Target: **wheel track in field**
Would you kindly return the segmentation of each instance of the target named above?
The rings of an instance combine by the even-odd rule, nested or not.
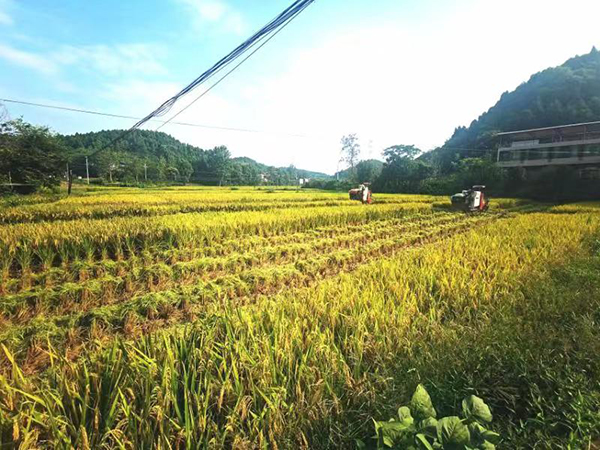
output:
[[[344,199],[326,199],[322,200],[292,201],[277,202],[272,200],[252,202],[217,202],[206,204],[199,201],[188,204],[161,204],[149,206],[116,205],[106,204],[93,208],[81,207],[81,211],[74,210],[74,211],[58,209],[54,211],[40,210],[27,215],[27,212],[8,212],[0,213],[0,226],[24,223],[33,223],[82,220],[80,219],[98,220],[122,217],[154,217],[181,214],[219,212],[263,211],[267,210],[282,209],[293,207],[348,206],[348,201]],[[408,201],[398,201],[391,199],[385,199],[378,202],[380,204],[397,204],[412,203]],[[421,203],[431,203],[424,199]],[[355,206],[360,208],[360,203]]]
[[[76,282],[66,282],[66,280],[55,280],[56,286],[31,290],[4,297],[0,302],[0,306],[5,322],[17,324],[22,324],[41,314],[47,315],[64,314],[75,312],[84,312],[90,309],[130,300],[144,291],[166,291],[177,287],[190,285],[199,280],[209,282],[219,277],[235,275],[240,276],[249,271],[276,265],[294,264],[309,256],[313,258],[334,250],[352,250],[371,241],[375,242],[408,232],[413,232],[424,227],[440,226],[455,221],[454,215],[418,216],[416,221],[403,221],[396,219],[373,222],[368,225],[376,231],[363,230],[364,226],[351,227],[347,232],[328,233],[325,238],[318,238],[319,233],[314,234],[315,240],[301,243],[294,239],[283,239],[275,245],[246,253],[235,253],[227,257],[203,258],[179,263],[171,267],[161,264],[134,268],[130,266],[128,275],[121,276],[117,273],[107,273],[102,277]]]
[[[334,237],[355,231],[379,222],[385,225],[396,223],[401,224],[411,220],[424,221],[445,216],[451,216],[451,214],[436,212],[417,213],[399,217],[390,217],[373,220],[366,219],[359,223],[344,226],[334,225],[305,230],[289,234],[269,233],[263,236],[241,236],[234,239],[229,238],[217,239],[210,246],[186,247],[152,252],[146,251],[140,251],[125,258],[118,260],[109,259],[96,261],[81,261],[28,274],[27,286],[22,286],[23,280],[19,272],[4,281],[6,295],[15,294],[45,285],[48,277],[53,278],[52,283],[65,283],[78,282],[78,273],[83,271],[86,275],[95,278],[106,275],[116,276],[118,271],[131,270],[140,262],[146,265],[163,263],[174,264],[204,257],[222,257],[232,253],[251,250],[266,246],[279,245],[302,242],[317,237]]]
[[[0,275],[0,290],[5,282],[54,268],[68,267],[81,262],[118,261],[139,256],[149,249],[153,251],[216,245],[227,239],[243,239],[249,236],[273,236],[296,233],[322,227],[333,226],[341,227],[345,224],[360,223],[384,219],[408,217],[419,213],[432,212],[432,208],[422,203],[403,203],[399,204],[382,204],[375,208],[358,208],[353,206],[340,210],[328,207],[302,208],[288,208],[289,215],[285,215],[280,219],[278,211],[268,211],[271,215],[248,216],[252,211],[218,213],[209,217],[205,222],[200,214],[193,220],[181,223],[177,214],[165,222],[160,221],[156,223],[131,217],[123,220],[133,219],[132,223],[118,223],[126,229],[114,228],[102,229],[106,221],[85,221],[77,225],[93,230],[98,226],[105,233],[93,232],[81,235],[72,222],[60,222],[68,227],[49,230],[47,223],[39,234],[35,225],[23,224],[24,230],[18,224],[14,230],[0,228],[0,244],[2,271]],[[43,259],[48,257],[52,260],[44,266]],[[227,219],[240,220],[235,226]],[[36,235],[32,241],[28,234]],[[10,262],[7,268],[7,258]]]
[[[274,295],[285,289],[310,287],[323,280],[354,269],[364,263],[379,257],[386,257],[407,249],[432,243],[469,230],[476,226],[482,226],[509,214],[501,213],[468,219],[458,224],[412,241],[392,240],[376,242],[365,251],[342,255],[340,251],[335,257],[322,256],[315,270],[302,272],[290,266],[279,270],[280,278],[262,279],[257,271],[247,274],[243,282],[255,280],[250,289],[241,284],[231,284],[218,295],[202,295],[192,288],[159,299],[155,293],[127,304],[119,304],[76,316],[49,318],[42,327],[31,326],[15,327],[2,337],[14,351],[28,344],[28,351],[19,355],[24,365],[34,372],[43,370],[47,355],[42,348],[47,344],[74,359],[83,350],[89,350],[118,336],[133,336],[192,321],[195,317],[213,312],[225,304],[237,306],[250,303],[262,295]],[[211,286],[226,286],[231,279],[224,276],[222,285],[216,283]],[[206,290],[206,284],[198,288]]]
[[[229,251],[246,251],[249,246],[256,247],[267,245],[281,239],[283,243],[290,239],[304,239],[316,233],[334,235],[363,226],[366,223],[371,223],[386,220],[396,220],[403,221],[417,217],[431,217],[450,213],[445,210],[397,209],[399,210],[376,211],[377,217],[373,219],[370,215],[353,218],[345,225],[341,225],[334,220],[328,225],[321,225],[311,229],[311,224],[303,224],[291,232],[267,228],[260,235],[252,234],[251,230],[234,237],[216,237],[204,245],[196,242],[194,246],[178,243],[176,247],[164,250],[159,243],[151,243],[149,249],[145,248],[129,249],[123,253],[121,257],[100,255],[96,254],[92,260],[82,254],[75,259],[45,269],[38,264],[33,264],[24,277],[20,270],[13,265],[9,274],[0,279],[0,296],[18,293],[24,289],[20,285],[26,277],[27,283],[32,285],[28,287],[33,289],[37,283],[43,285],[45,276],[49,274],[58,278],[55,282],[77,282],[77,277],[76,273],[82,270],[88,273],[92,273],[97,270],[103,273],[107,272],[107,266],[113,263],[120,265],[132,260],[142,259],[147,264],[162,262],[174,263],[206,256],[223,256]],[[505,209],[499,212],[506,212],[524,210],[531,207],[527,205]],[[73,272],[73,276],[64,276],[68,272]],[[148,257],[150,249],[152,256]],[[236,245],[236,249],[229,248]]]

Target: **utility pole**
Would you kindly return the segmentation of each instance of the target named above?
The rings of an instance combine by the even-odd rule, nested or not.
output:
[[[9,186],[10,191],[12,192],[13,189],[12,184],[12,180],[11,173],[9,170],[8,174]]]
[[[70,168],[68,162],[67,164],[67,189],[68,195],[71,195],[72,187],[72,171]]]
[[[86,170],[87,183],[89,186],[90,182],[89,171],[88,156],[85,156]]]
[[[145,180],[147,183],[147,163],[145,162],[144,164],[144,168]]]

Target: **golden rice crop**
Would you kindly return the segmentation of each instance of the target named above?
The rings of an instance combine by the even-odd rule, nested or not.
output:
[[[370,419],[411,390],[416,382],[471,379],[470,375],[451,370],[453,364],[467,371],[466,355],[479,343],[460,341],[462,335],[499,319],[512,320],[525,312],[545,308],[541,297],[529,305],[529,285],[551,282],[555,269],[587,257],[600,229],[599,203],[552,206],[508,199],[496,201],[488,214],[471,216],[446,210],[447,200],[426,196],[377,195],[381,203],[369,206],[345,202],[345,194],[184,188],[164,191],[109,190],[58,201],[47,208],[34,204],[0,211],[0,240],[2,277],[0,295],[0,446],[28,448],[353,448],[355,437],[369,438]],[[485,344],[499,365],[505,364],[501,350],[493,354],[493,344]],[[528,327],[512,327],[517,342]],[[500,405],[514,386],[510,385],[495,400]],[[423,353],[425,343],[440,352]]]

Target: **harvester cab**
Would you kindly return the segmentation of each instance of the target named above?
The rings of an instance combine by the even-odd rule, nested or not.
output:
[[[486,186],[480,185],[474,185],[471,189],[465,190],[452,196],[451,199],[452,206],[456,209],[468,212],[484,212],[488,210],[489,206],[489,200],[487,196],[484,192]]]
[[[372,192],[370,187],[370,183],[363,183],[357,188],[349,190],[349,196],[350,200],[360,201],[364,204],[372,204]]]

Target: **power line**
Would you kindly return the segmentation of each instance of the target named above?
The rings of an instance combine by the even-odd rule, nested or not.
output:
[[[293,17],[260,45],[245,58],[228,72],[209,88],[197,97],[190,103],[177,113],[161,125],[155,130],[159,130],[181,114],[203,97],[223,81],[257,52],[263,47],[286,27],[297,15]]]
[[[286,26],[290,22],[316,0],[296,0],[295,2],[252,36],[220,60],[178,93],[163,103],[155,110],[140,120],[114,140],[95,152],[96,153],[110,147],[130,133],[152,119],[166,114],[179,99],[187,94],[209,79],[252,48],[256,44],[282,27]]]
[[[196,88],[250,49],[257,43],[287,24],[314,2],[314,0],[296,0],[293,4],[239,46],[184,88],[177,94],[166,101],[155,110],[135,124],[132,128],[134,129],[139,127],[152,118],[163,115],[182,97]]]
[[[198,98],[197,99],[169,120],[152,119],[153,122],[163,123],[157,130],[168,124],[173,125],[229,131],[251,133],[259,133],[301,138],[316,139],[323,139],[327,136],[315,136],[293,133],[286,133],[266,130],[216,126],[202,124],[173,121],[171,120],[194,103]],[[140,120],[139,117],[109,113],[83,109],[59,106],[12,99],[0,98],[0,102],[4,102],[29,106],[53,109],[108,117],[132,120]],[[427,152],[423,153],[423,155],[431,151],[440,150],[449,150],[463,152],[496,153],[498,149],[482,149],[455,147],[438,147]],[[551,152],[565,152],[558,148],[523,149],[515,148],[509,151],[518,151],[529,150]],[[598,152],[593,152],[585,151],[583,152],[577,152],[577,155],[585,154],[598,155]]]
[[[225,131],[230,131],[250,133],[260,133],[278,135],[302,138],[310,138],[314,139],[319,137],[302,134],[288,133],[255,129],[215,126],[202,124],[183,122],[175,122],[156,119],[152,119],[153,122],[157,122],[167,124],[210,129]],[[140,117],[101,112],[97,111],[52,105],[25,101],[20,100],[0,98],[0,102],[4,102],[24,105],[28,106],[46,108],[66,111],[71,112],[102,116],[114,118],[133,120],[140,120]]]

